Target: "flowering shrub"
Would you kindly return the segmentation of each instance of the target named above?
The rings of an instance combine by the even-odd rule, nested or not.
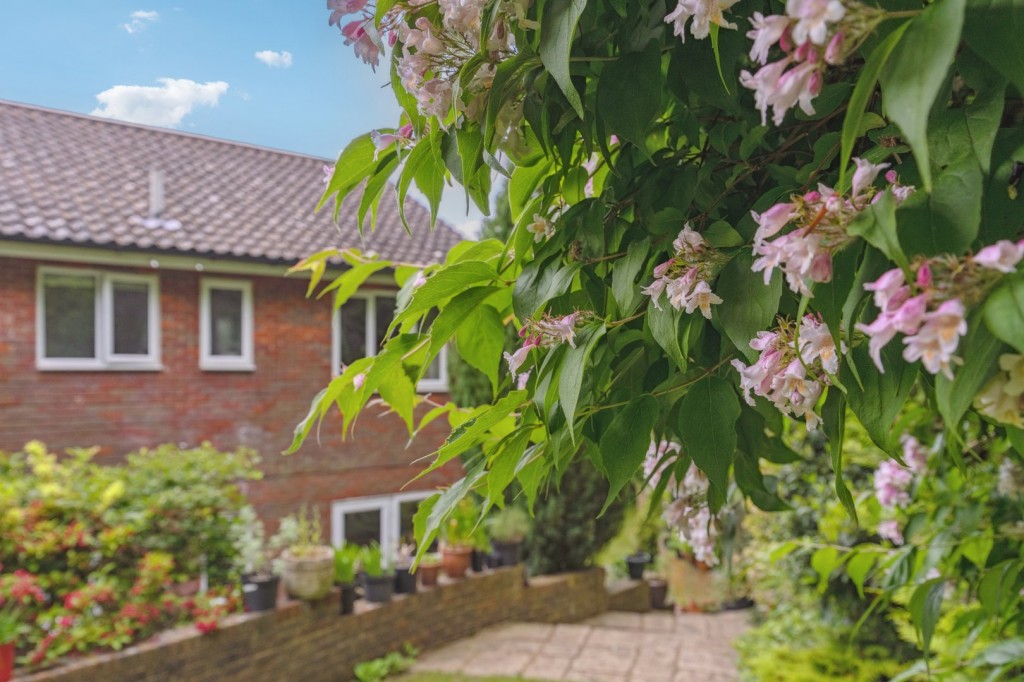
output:
[[[237,607],[232,588],[217,587],[202,598],[179,597],[177,585],[193,582],[205,571],[211,585],[233,585],[235,552],[231,532],[244,501],[236,482],[259,475],[251,452],[219,453],[208,445],[187,451],[168,445],[129,455],[124,466],[102,466],[91,462],[92,451],[76,449],[63,458],[48,452],[43,444],[32,441],[20,453],[0,454],[0,600],[20,600],[18,648],[21,663],[33,666],[48,664],[65,655],[100,649],[119,649],[170,625],[193,622],[211,629],[218,618]]]
[[[351,266],[332,287],[339,305],[371,274],[391,265],[401,290],[397,314],[379,354],[351,365],[324,390],[296,431],[295,448],[327,413],[339,408],[347,430],[370,399],[386,402],[415,431],[446,415],[454,431],[429,468],[471,452],[465,480],[422,504],[418,528],[427,547],[460,497],[475,489],[493,499],[515,482],[532,502],[539,490],[556,487],[571,460],[586,457],[609,479],[609,501],[640,471],[650,442],[677,442],[678,479],[693,465],[707,478],[707,514],[719,513],[734,486],[754,505],[771,510],[785,506],[765,481],[769,465],[793,456],[782,436],[791,420],[826,440],[838,500],[852,516],[858,506],[841,473],[848,417],[886,454],[900,457],[899,425],[913,404],[929,405],[943,420],[943,463],[970,461],[975,431],[1024,449],[1018,355],[1024,351],[1024,277],[1020,268],[1024,203],[1017,197],[1024,170],[1019,122],[1024,112],[1017,2],[792,0],[784,4],[640,0],[380,0],[332,3],[334,20],[363,59],[390,65],[392,89],[404,112],[394,126],[358,137],[340,154],[321,203],[356,201],[358,224],[371,229],[389,178],[395,177],[400,210],[414,183],[435,213],[445,185],[454,180],[486,212],[493,174],[506,175],[514,230],[508,239],[459,245],[442,264],[424,270],[352,252],[342,254]],[[493,404],[471,410],[435,404],[420,414],[413,386],[452,338],[493,384]],[[506,325],[521,333],[522,346],[505,359],[514,377],[498,385]],[[318,287],[331,251],[301,262]]]

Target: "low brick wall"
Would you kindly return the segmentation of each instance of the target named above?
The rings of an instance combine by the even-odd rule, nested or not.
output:
[[[609,603],[602,569],[532,579],[527,585],[522,566],[485,573],[409,595],[396,595],[392,602],[378,606],[358,601],[356,615],[339,616],[337,593],[317,605],[290,601],[271,613],[234,615],[226,619],[218,631],[202,636],[193,626],[170,631],[118,653],[93,656],[32,675],[15,677],[15,682],[344,682],[351,679],[354,664],[400,649],[406,641],[421,649],[430,649],[477,632],[481,628],[508,621],[573,622],[607,611]]]

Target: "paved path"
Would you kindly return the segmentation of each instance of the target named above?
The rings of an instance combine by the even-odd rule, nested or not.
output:
[[[657,613],[642,614],[608,612],[578,624],[560,624],[512,623],[485,629],[474,636],[422,655],[414,667],[416,671],[460,673],[470,676],[505,675],[541,680],[581,682],[713,682],[738,680],[735,663],[736,655],[730,643],[747,627],[747,613],[729,612],[714,615]]]

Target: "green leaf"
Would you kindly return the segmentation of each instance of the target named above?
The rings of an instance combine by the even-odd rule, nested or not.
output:
[[[602,513],[614,500],[625,485],[636,473],[643,461],[651,442],[651,433],[659,414],[658,401],[650,395],[642,395],[629,402],[623,409],[619,410],[601,437],[599,448],[603,471],[608,476],[610,488]]]
[[[367,212],[370,211],[370,227],[372,232],[375,228],[377,215],[381,196],[388,185],[391,178],[399,164],[399,158],[397,153],[389,153],[378,165],[376,170],[365,185],[357,213],[357,221],[360,231],[365,230],[365,220]]]
[[[539,55],[544,66],[558,85],[569,102],[580,118],[584,117],[583,107],[578,93],[572,83],[570,75],[570,53],[577,24],[587,4],[587,0],[553,0],[545,4],[541,21]]]
[[[450,302],[443,307],[431,325],[429,332],[431,338],[429,355],[427,359],[428,364],[437,355],[471,313],[492,295],[501,290],[498,286],[487,285],[472,287],[452,298]]]
[[[332,176],[324,193],[317,204],[316,210],[319,211],[332,195],[337,195],[333,216],[336,222],[338,217],[342,203],[347,194],[374,171],[377,165],[377,151],[369,132],[352,140],[341,153],[336,162]]]
[[[835,547],[821,547],[814,552],[811,559],[811,565],[813,569],[819,576],[818,591],[823,594],[828,587],[828,583],[832,573],[843,563],[843,557]]]
[[[1019,666],[1024,663],[1024,639],[1016,638],[994,643],[983,650],[972,660],[971,667],[994,666]]]
[[[896,214],[896,206],[894,198],[890,191],[885,191],[877,201],[857,215],[848,227],[848,233],[853,236],[859,236],[883,253],[891,261],[895,262],[905,269],[909,268],[909,262],[901,246],[897,231]]]
[[[927,581],[918,586],[911,598],[909,606],[912,621],[921,636],[923,652],[926,660],[929,658],[931,641],[941,612],[941,604],[945,587],[945,580],[941,578],[936,578]]]
[[[863,123],[868,102],[874,90],[880,74],[889,57],[911,22],[908,21],[898,27],[872,51],[860,73],[849,102],[842,126],[840,159],[839,163],[840,177],[837,186],[843,188],[847,187],[846,176],[854,145],[857,139],[862,133]]]
[[[626,316],[632,312],[639,294],[636,279],[644,264],[650,249],[650,241],[647,237],[643,239],[632,242],[627,249],[625,257],[618,261],[612,273],[612,293],[622,315]]]
[[[389,331],[407,319],[420,315],[442,304],[471,287],[483,283],[489,283],[497,276],[493,265],[480,261],[463,261],[439,269],[415,290],[408,306],[397,314]]]
[[[586,327],[577,335],[575,341],[577,347],[568,349],[562,364],[558,384],[558,390],[559,400],[568,425],[570,434],[575,442],[575,430],[574,426],[575,414],[582,387],[583,380],[589,365],[588,361],[594,347],[599,339],[604,336],[606,329],[603,325]]]
[[[963,36],[970,48],[995,67],[1003,77],[1009,79],[1020,91],[1024,92],[1024,43],[1020,38],[1024,33],[1024,2],[1020,0],[969,0],[964,25]]]
[[[382,400],[398,414],[405,422],[410,435],[414,434],[414,413],[416,397],[416,389],[413,383],[400,364],[396,364],[387,375],[383,377],[376,386]]]
[[[507,418],[524,403],[527,397],[526,391],[513,391],[475,417],[455,428],[437,451],[434,462],[416,477],[418,478],[439,468],[455,457],[477,444],[485,437],[491,429]]]
[[[984,611],[990,616],[994,616],[1007,610],[1007,607],[1013,606],[1020,597],[1016,586],[1017,578],[1021,571],[1020,561],[1008,560],[994,566],[987,571],[979,582],[978,587],[978,599]]]
[[[646,153],[646,138],[651,123],[661,107],[663,82],[660,67],[661,57],[658,41],[651,41],[643,52],[624,54],[603,69],[597,88],[597,105],[607,130],[632,143]]]
[[[288,449],[283,452],[284,455],[292,454],[299,449],[315,423],[322,417],[326,410],[331,404],[330,402],[324,403],[323,399],[328,392],[327,387],[318,392],[312,401],[307,414],[296,426],[293,433],[293,440]]]
[[[1002,342],[992,335],[982,322],[979,315],[975,314],[968,319],[968,333],[961,341],[957,353],[963,360],[963,365],[955,369],[953,381],[941,374],[936,376],[935,385],[936,401],[949,433],[954,436],[954,440],[959,438],[959,425],[961,419],[984,384],[996,370],[996,361],[1003,347]]]
[[[523,216],[524,212],[531,203],[531,199],[540,181],[550,170],[551,166],[549,162],[543,161],[531,166],[519,166],[513,172],[508,187],[508,197],[511,213],[512,222],[518,222]]]
[[[683,315],[681,311],[674,309],[668,302],[663,302],[660,310],[652,305],[648,305],[646,319],[653,338],[680,370],[685,372],[688,366],[686,352],[683,348],[681,342],[683,335],[680,330],[690,324],[689,318]]]
[[[739,351],[751,362],[757,356],[757,352],[750,348],[749,342],[755,337],[757,332],[770,327],[778,311],[782,290],[782,278],[779,272],[773,272],[769,286],[764,286],[763,273],[752,272],[753,254],[745,249],[736,254],[719,275],[714,287],[716,293],[724,300],[715,310],[717,317],[728,337]]]
[[[963,556],[980,569],[984,569],[988,558],[994,545],[994,541],[992,529],[990,528],[982,532],[973,534],[965,538],[962,542],[960,548]]]
[[[880,555],[874,552],[866,551],[856,551],[846,565],[847,574],[856,587],[860,598],[864,598],[863,586],[867,576],[875,564]]]
[[[983,312],[985,323],[992,334],[997,338],[1011,345],[1019,352],[1024,353],[1024,275],[1018,274],[1009,278],[990,294],[984,305]]]
[[[487,477],[488,496],[500,507],[504,509],[504,491],[515,477],[517,468],[521,463],[530,438],[530,429],[524,428],[516,432],[503,440],[501,446],[490,462]]]
[[[505,339],[505,331],[503,321],[495,308],[489,305],[483,304],[478,306],[474,312],[470,313],[458,330],[457,339],[459,355],[469,364],[485,374],[491,382],[493,393],[497,392],[499,366],[502,360],[502,351]]]
[[[758,459],[742,449],[737,451],[734,466],[734,476],[738,486],[756,506],[764,511],[784,511],[790,509],[787,504],[766,489],[763,477],[758,465]]]
[[[575,262],[558,266],[557,256],[550,259],[529,261],[517,279],[514,289],[513,304],[516,316],[523,320],[534,316],[552,299],[566,292],[581,266],[579,262]]]
[[[337,277],[317,295],[317,299],[334,290],[333,308],[336,311],[350,299],[364,282],[373,274],[392,265],[387,261],[371,261],[357,264]]]
[[[834,254],[832,268],[832,277],[829,282],[813,284],[813,308],[819,313],[831,332],[836,348],[840,348],[843,324],[843,309],[851,298],[859,298],[863,291],[856,283],[857,268],[864,250],[862,244],[854,243]]]
[[[977,160],[971,156],[962,156],[938,174],[932,194],[916,193],[900,209],[900,240],[909,255],[919,254],[930,256],[946,253],[958,254],[964,252],[977,236],[981,218],[983,186],[983,175]]]
[[[891,454],[898,446],[896,438],[897,434],[893,429],[897,416],[905,404],[916,381],[918,367],[916,363],[909,363],[903,360],[901,346],[891,342],[882,351],[881,355],[885,373],[878,372],[869,356],[866,345],[856,347],[847,355],[847,363],[854,363],[861,380],[860,384],[855,380],[851,369],[844,364],[839,375],[847,389],[847,399],[851,409],[865,428],[873,442],[884,451]]]
[[[926,133],[929,114],[956,54],[964,18],[965,0],[941,0],[929,6],[913,21],[892,53],[880,75],[884,108],[888,116],[898,125],[915,156],[925,192],[932,192],[932,183]]]
[[[842,451],[845,432],[845,418],[846,400],[844,395],[834,388],[830,388],[822,408],[822,423],[823,429],[829,441],[830,454],[835,477],[835,488],[840,501],[851,517],[856,521],[857,513],[853,497],[844,480],[842,465]]]
[[[737,438],[736,423],[740,415],[739,400],[731,384],[719,376],[708,376],[691,386],[682,399],[679,411],[680,415],[679,430],[685,449],[697,467],[706,474],[719,502],[723,501],[728,488],[729,470],[736,452]]]

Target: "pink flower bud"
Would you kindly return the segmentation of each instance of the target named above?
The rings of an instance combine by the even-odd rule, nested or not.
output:
[[[803,195],[804,201],[808,203],[813,203],[819,201],[821,198],[821,193],[815,190],[812,190]]]
[[[779,45],[782,50],[787,53],[792,51],[793,47],[791,32],[790,27],[787,27],[779,39]]]
[[[838,32],[832,38],[825,49],[824,58],[827,63],[831,65],[837,65],[843,62],[843,51],[845,39],[843,32]]]
[[[924,262],[918,270],[916,280],[918,287],[923,289],[931,287],[932,282],[932,274],[928,264]]]
[[[887,182],[891,184],[896,184],[898,181],[898,176],[895,170],[888,170],[884,176]]]

